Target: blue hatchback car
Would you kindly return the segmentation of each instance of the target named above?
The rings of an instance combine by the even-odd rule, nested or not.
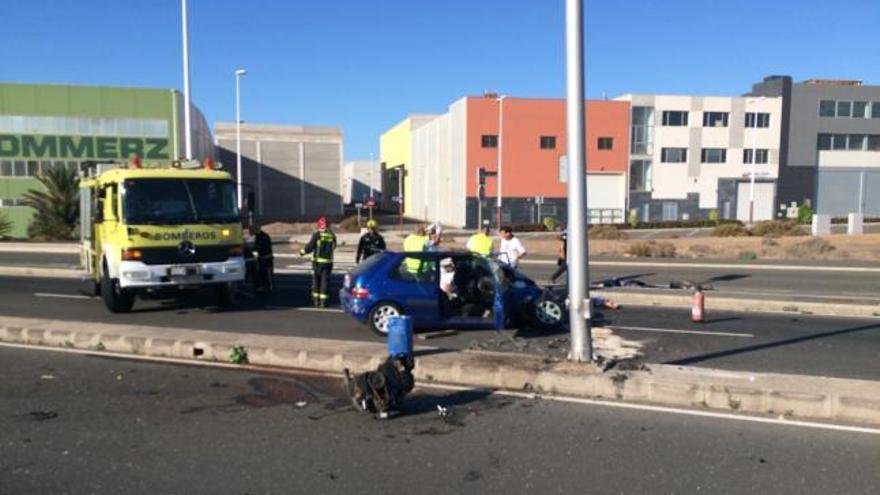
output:
[[[472,253],[455,251],[439,252],[386,252],[372,256],[345,275],[343,287],[340,291],[340,299],[343,310],[381,336],[387,334],[387,321],[389,317],[405,314],[412,317],[415,328],[497,328],[528,325],[551,329],[563,323],[565,313],[563,299],[543,288],[521,273],[495,261]]]

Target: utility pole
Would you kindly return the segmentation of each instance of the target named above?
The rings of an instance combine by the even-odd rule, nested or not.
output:
[[[749,226],[753,225],[754,221],[754,208],[755,186],[755,178],[757,158],[757,144],[758,122],[758,103],[766,98],[761,97],[760,98],[752,100],[753,112],[752,148],[749,204]]]
[[[242,171],[241,148],[241,127],[240,104],[240,78],[248,73],[243,69],[238,69],[234,71],[235,79],[235,108],[236,130],[236,180],[237,188],[238,208],[242,209]]]
[[[369,178],[370,184],[370,191],[368,199],[369,203],[370,202],[374,201],[374,174],[375,170],[374,157],[373,153],[370,153],[370,174]],[[373,220],[373,208],[369,206],[369,220]]]
[[[499,105],[499,129],[497,141],[497,160],[496,171],[497,175],[496,180],[497,184],[496,213],[496,228],[500,229],[502,222],[502,159],[503,141],[503,102],[507,95],[502,95],[497,98]]]
[[[193,157],[192,148],[191,123],[191,102],[190,79],[189,56],[188,31],[188,17],[187,0],[181,0],[182,12],[182,28],[183,62],[184,94],[184,124],[185,158],[190,161]]]
[[[567,98],[568,190],[568,255],[570,337],[571,347],[568,359],[578,362],[593,361],[593,353],[590,327],[591,307],[588,286],[589,275],[588,256],[586,171],[584,138],[585,134],[585,102],[583,40],[583,0],[566,0],[566,48]]]

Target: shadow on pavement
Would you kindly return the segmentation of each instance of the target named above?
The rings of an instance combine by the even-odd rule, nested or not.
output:
[[[674,360],[664,363],[674,365],[690,365],[707,361],[714,359],[727,357],[775,348],[815,340],[851,333],[873,330],[880,330],[880,324],[872,324],[825,332],[786,339],[778,341],[752,345]]]

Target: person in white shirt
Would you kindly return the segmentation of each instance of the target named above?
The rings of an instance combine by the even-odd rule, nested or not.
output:
[[[514,236],[511,227],[506,226],[499,229],[499,234],[501,239],[499,253],[499,257],[500,261],[507,264],[513,268],[517,268],[520,259],[527,255],[527,251],[519,239]]]
[[[441,270],[440,271],[440,289],[446,294],[449,299],[453,299],[457,297],[456,288],[454,283],[455,273],[456,275],[454,261],[450,258],[444,258],[440,263]]]

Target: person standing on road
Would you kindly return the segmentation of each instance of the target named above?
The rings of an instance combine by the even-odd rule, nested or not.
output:
[[[317,231],[313,233],[309,241],[304,248],[300,251],[300,255],[312,254],[312,299],[315,307],[325,307],[328,297],[328,289],[330,276],[332,272],[334,252],[337,244],[336,235],[330,230],[326,217],[320,217],[317,222]]]
[[[493,242],[489,234],[490,230],[488,226],[483,226],[478,232],[470,237],[466,246],[468,250],[484,257],[489,257],[491,254]]]
[[[405,238],[403,244],[403,252],[423,252],[429,239],[425,232],[425,226],[422,224],[418,224],[412,233]],[[417,274],[421,269],[423,260],[419,258],[407,257],[405,261],[408,273]]]
[[[557,263],[558,268],[553,274],[550,279],[551,283],[555,284],[558,278],[564,274],[568,270],[567,261],[567,231],[564,227],[559,236],[560,245],[559,247]]]
[[[367,221],[367,231],[359,240],[356,256],[356,263],[359,263],[373,255],[385,250],[386,246],[385,240],[378,231],[378,223],[374,220]]]
[[[499,257],[502,262],[507,264],[512,268],[517,269],[519,260],[527,255],[527,251],[519,239],[515,237],[512,231],[512,227],[504,226],[499,229],[499,233],[501,240],[499,252]]]
[[[250,230],[254,239],[253,244],[253,249],[256,254],[256,282],[257,290],[271,290],[272,277],[274,261],[272,243],[271,237],[257,225],[253,225]]]
[[[441,242],[441,236],[442,230],[439,224],[435,223],[429,225],[427,229],[428,238],[425,245],[425,251],[434,252],[439,251],[439,246]]]

